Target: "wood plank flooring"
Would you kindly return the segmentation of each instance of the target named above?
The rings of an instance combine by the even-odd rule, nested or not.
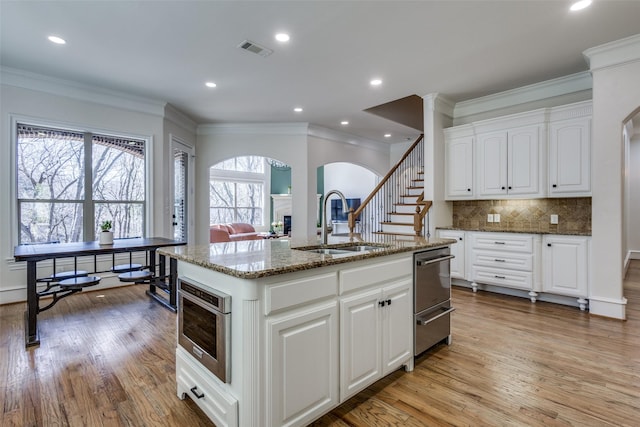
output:
[[[452,317],[453,342],[451,346],[439,345],[417,360],[414,372],[398,371],[377,383],[315,422],[314,426],[640,426],[640,261],[633,261],[625,282],[628,320],[624,322],[592,316],[575,308],[482,292],[474,294],[469,290],[454,287],[453,298],[457,310]],[[142,287],[132,286],[99,292],[85,292],[61,301],[56,307],[39,315],[42,344],[27,351],[24,346],[23,304],[0,306],[0,426],[213,426],[191,400],[179,401],[175,388],[175,315],[148,299]]]

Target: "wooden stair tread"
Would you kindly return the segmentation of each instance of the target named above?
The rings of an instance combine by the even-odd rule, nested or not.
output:
[[[383,221],[379,223],[381,224],[388,225],[392,225],[409,226],[413,226],[413,223],[394,222],[388,221]]]
[[[376,232],[372,232],[372,234],[385,235],[394,235],[403,236],[414,237],[417,235],[414,233],[404,233],[394,232],[390,232],[374,231]]]

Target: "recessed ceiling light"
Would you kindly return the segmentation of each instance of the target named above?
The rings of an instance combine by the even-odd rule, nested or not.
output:
[[[294,107],[294,112],[295,112],[299,113],[303,111],[304,110],[300,107],[296,107],[295,109]]]
[[[218,85],[216,83],[212,82],[206,82],[205,85],[210,88],[214,88]]]
[[[382,80],[380,79],[372,79],[370,82],[371,85],[373,86],[377,86],[382,84]]]
[[[571,5],[570,8],[571,11],[576,11],[584,9],[591,5],[592,1],[593,0],[579,0]]]
[[[55,36],[50,36],[49,35],[48,40],[56,44],[66,44],[66,41],[63,39],[59,37]]]
[[[284,33],[279,33],[275,35],[275,39],[280,42],[287,42],[290,40],[290,36],[288,34]]]
[[[390,138],[392,135],[389,133],[385,134],[384,135],[385,138]]]
[[[348,125],[349,123],[349,121],[343,120],[345,121],[341,121],[341,125]]]

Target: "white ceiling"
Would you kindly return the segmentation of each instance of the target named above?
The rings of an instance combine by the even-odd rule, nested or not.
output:
[[[0,64],[5,67],[33,72],[170,103],[199,123],[250,122],[306,122],[378,141],[395,142],[414,137],[420,132],[361,111],[411,94],[424,95],[437,92],[457,102],[587,70],[582,53],[585,49],[640,33],[640,0],[595,0],[591,7],[578,13],[568,12],[569,0],[386,1],[0,1]],[[274,50],[266,59],[236,48],[245,38]],[[292,35],[289,44],[275,42],[274,34],[282,30]],[[53,33],[68,40],[65,46],[52,45],[46,38]],[[375,76],[384,80],[380,87],[371,88],[368,81]],[[209,80],[217,82],[217,89],[208,89],[203,84]],[[305,108],[302,114],[293,113],[295,105]],[[350,126],[340,126],[340,120],[349,120]],[[382,138],[385,132],[392,132],[392,138]]]

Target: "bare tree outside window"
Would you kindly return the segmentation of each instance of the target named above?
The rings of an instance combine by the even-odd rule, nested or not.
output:
[[[145,141],[90,134],[23,124],[18,124],[17,139],[17,188],[19,227],[19,243],[72,242],[94,239],[98,228],[97,224],[106,218],[114,222],[116,237],[143,236],[145,203]],[[91,173],[87,174],[85,168],[87,155],[91,158]]]
[[[265,158],[258,156],[244,156],[226,160],[215,165],[210,168],[210,224],[241,222],[259,226],[264,225],[265,168]]]

